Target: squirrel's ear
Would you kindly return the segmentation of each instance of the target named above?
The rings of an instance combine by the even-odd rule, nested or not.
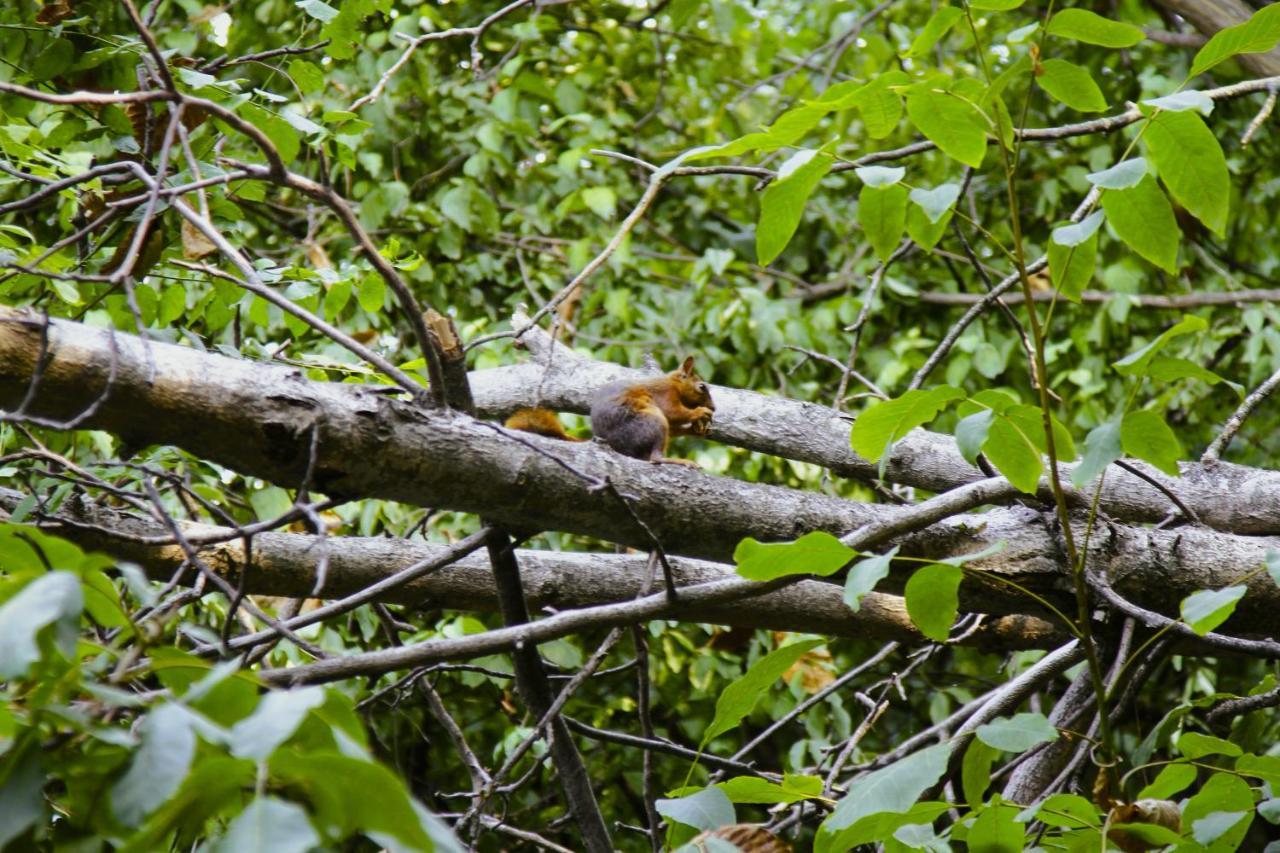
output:
[[[680,371],[686,375],[693,375],[694,371],[694,356],[689,356],[684,361]]]

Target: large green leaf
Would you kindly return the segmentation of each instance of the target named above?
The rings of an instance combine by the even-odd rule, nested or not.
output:
[[[713,785],[683,797],[656,800],[654,805],[659,814],[668,819],[701,831],[713,830],[736,822],[735,810],[732,802],[726,792],[719,787]]]
[[[163,803],[178,789],[190,768],[196,746],[194,713],[177,704],[167,703],[154,708],[140,726],[142,742],[128,771],[111,790],[112,809],[123,824],[134,826]]]
[[[950,743],[942,743],[912,754],[887,767],[874,771],[854,780],[836,807],[820,826],[814,845],[814,853],[834,853],[847,850],[858,841],[858,833],[864,822],[886,813],[900,814],[909,811],[922,794],[939,780],[945,771],[951,750]]]
[[[1226,161],[1220,144],[1199,115],[1190,111],[1178,112],[1161,112],[1151,118],[1143,137],[1150,156],[1159,171],[1160,177],[1174,199],[1219,236],[1225,233],[1231,187]]]
[[[974,734],[988,745],[1007,752],[1021,753],[1039,744],[1056,740],[1060,737],[1058,731],[1043,714],[1026,712],[1009,717],[998,718],[977,728]]]
[[[1237,585],[1217,590],[1201,590],[1190,595],[1183,600],[1180,607],[1182,620],[1198,634],[1204,636],[1227,620],[1247,591],[1247,586]]]
[[[908,95],[906,107],[908,116],[917,129],[947,155],[969,166],[980,167],[985,154],[987,122],[974,106],[957,95],[922,87]]]
[[[762,696],[784,672],[792,666],[802,655],[824,644],[826,640],[816,639],[798,642],[775,650],[759,660],[744,674],[729,684],[723,691],[717,701],[714,719],[704,734],[700,744],[700,749],[716,737],[736,727],[744,717],[752,711]]]
[[[964,15],[962,10],[944,3],[929,19],[916,35],[909,48],[904,55],[908,57],[918,57],[928,54],[938,42]]]
[[[791,156],[779,170],[777,179],[766,189],[762,197],[760,217],[757,224],[756,237],[757,260],[762,266],[771,263],[785,248],[796,230],[808,199],[821,180],[830,170],[835,161],[831,156],[816,150],[803,150]]]
[[[1105,98],[1093,78],[1085,68],[1061,59],[1047,59],[1042,63],[1036,78],[1037,83],[1056,100],[1074,109],[1085,112],[1103,112],[1108,106]]]
[[[932,389],[909,391],[895,399],[873,403],[854,421],[850,437],[852,449],[872,463],[879,460],[895,442],[907,435],[911,430],[930,421],[951,402],[963,397],[963,392],[951,386],[940,386]]]
[[[27,584],[0,608],[0,678],[8,679],[23,676],[40,657],[38,634],[48,626],[54,626],[54,636],[62,653],[69,658],[74,653],[80,618],[84,603],[80,580],[70,572],[57,571],[44,574]]]
[[[1240,54],[1266,52],[1272,50],[1280,41],[1280,4],[1272,3],[1254,13],[1248,21],[1219,31],[1198,51],[1193,61],[1189,76],[1193,77],[1209,70],[1223,61]]]
[[[1098,46],[1117,48],[1131,47],[1144,39],[1144,34],[1141,29],[1133,25],[1108,19],[1086,9],[1069,8],[1058,11],[1053,15],[1047,28],[1048,34]]]
[[[917,570],[907,582],[904,592],[905,604],[911,620],[925,636],[938,642],[945,642],[958,614],[958,589],[964,572],[959,566],[942,563],[935,563]]]
[[[839,570],[858,554],[830,534],[819,531],[813,531],[792,542],[782,543],[761,543],[750,537],[743,539],[735,549],[734,556],[739,576],[753,580],[763,581],[794,574],[809,574],[827,576]]]
[[[267,758],[275,749],[292,735],[309,712],[325,702],[325,692],[321,687],[312,687],[294,690],[280,690],[269,692],[262,698],[253,714],[237,723],[231,731],[231,753],[238,757],[260,760]]]
[[[311,823],[305,810],[298,805],[271,797],[258,797],[229,824],[225,834],[213,848],[214,853],[303,853],[319,846],[321,839]]]
[[[851,567],[846,580],[843,599],[853,612],[858,612],[862,598],[873,589],[878,582],[888,575],[892,562],[898,551],[899,546],[895,546],[883,555],[873,555],[861,560]]]
[[[877,257],[883,262],[891,256],[902,239],[906,224],[908,190],[900,185],[878,187],[867,184],[862,187],[859,196],[858,219]]]
[[[1171,206],[1153,178],[1147,176],[1136,185],[1128,189],[1107,191],[1102,194],[1102,205],[1107,215],[1107,221],[1124,243],[1144,258],[1172,274],[1177,271],[1177,254],[1180,233]]]
[[[1073,472],[1072,481],[1077,488],[1083,488],[1103,472],[1106,467],[1123,456],[1123,449],[1121,443],[1121,420],[1117,418],[1102,423],[1090,431],[1085,441],[1085,451],[1082,459]]]
[[[1073,246],[1065,246],[1055,241],[1051,241],[1047,251],[1051,280],[1054,286],[1066,299],[1074,303],[1080,303],[1084,291],[1093,278],[1096,264],[1097,250],[1097,234],[1093,233],[1082,242]]]
[[[1137,376],[1147,375],[1158,354],[1173,339],[1184,335],[1199,333],[1208,329],[1208,322],[1202,318],[1195,315],[1184,315],[1179,322],[1167,329],[1149,343],[1125,357],[1113,363],[1113,367],[1122,375]]]
[[[1182,447],[1160,413],[1152,410],[1142,410],[1126,413],[1121,425],[1121,440],[1124,451],[1129,455],[1148,462],[1170,476],[1179,476],[1178,460],[1183,456]]]

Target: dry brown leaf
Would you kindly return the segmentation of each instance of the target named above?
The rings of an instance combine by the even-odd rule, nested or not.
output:
[[[181,228],[183,255],[187,260],[198,260],[217,251],[216,245],[198,229],[184,218]]]
[[[1133,803],[1118,803],[1112,807],[1108,820],[1109,824],[1150,824],[1162,827],[1176,833],[1181,833],[1181,820],[1179,808],[1176,802],[1156,799],[1144,799]],[[1151,850],[1161,849],[1165,845],[1148,843],[1142,839],[1122,829],[1110,829],[1107,834],[1108,839],[1127,853],[1144,853]]]
[[[322,245],[313,240],[305,240],[303,245],[307,258],[313,269],[319,270],[332,268],[332,263],[326,251]]]
[[[377,338],[379,333],[375,330],[371,329],[356,331],[351,333],[351,337],[358,342],[362,344],[368,344]]]
[[[39,24],[46,26],[52,26],[74,16],[75,12],[73,5],[69,0],[54,0],[54,2],[46,3],[38,12],[35,20]]]

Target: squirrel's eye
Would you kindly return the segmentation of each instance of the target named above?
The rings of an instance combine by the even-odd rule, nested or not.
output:
[[[703,382],[698,384],[698,391],[701,393],[707,393],[708,389],[707,384]]]

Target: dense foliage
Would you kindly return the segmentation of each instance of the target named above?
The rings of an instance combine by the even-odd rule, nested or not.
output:
[[[856,413],[851,448],[874,464],[918,426],[955,436],[960,453],[1051,520],[1106,525],[1088,501],[1107,466],[1123,457],[1147,463],[1176,495],[1179,465],[1200,457],[1247,394],[1280,370],[1276,229],[1280,198],[1280,142],[1263,102],[1275,103],[1276,77],[1258,84],[1238,60],[1280,42],[1280,4],[1210,41],[1145,37],[1185,23],[1150,3],[955,2],[446,2],[267,0],[251,4],[21,0],[0,10],[0,303],[202,351],[299,367],[310,380],[392,385],[385,362],[425,385],[430,363],[395,284],[454,320],[474,371],[524,359],[508,333],[518,305],[545,306],[553,334],[599,361],[670,368],[690,353],[707,380]],[[0,849],[283,849],[588,849],[566,809],[556,756],[540,738],[508,652],[290,690],[264,689],[255,674],[363,651],[483,634],[504,619],[438,605],[367,604],[235,653],[225,643],[314,604],[251,596],[210,572],[165,584],[58,514],[83,503],[155,518],[267,530],[455,544],[483,527],[480,517],[448,507],[322,496],[202,458],[199,448],[135,443],[127,431],[24,415],[25,401],[0,423],[0,679]],[[1168,629],[1101,620],[1086,601],[1027,606],[1108,655],[1051,672],[1023,699],[950,742],[959,719],[899,754],[894,749],[1035,667],[1047,644],[969,646],[957,591],[977,554],[896,564],[918,646],[715,627],[688,615],[555,639],[537,646],[554,690],[591,667],[564,708],[616,848],[685,845],[698,831],[751,822],[813,849],[1106,849],[1106,825],[1151,818],[1124,810],[1139,800],[1180,801],[1181,823],[1131,831],[1179,849],[1262,849],[1280,821],[1280,726],[1271,704],[1210,724],[1205,713],[1224,699],[1276,691],[1275,649],[1222,656],[1172,645]],[[870,503],[913,503],[928,496],[902,484],[838,477],[812,463],[688,437],[677,448],[711,473]],[[784,546],[744,540],[735,557],[744,578],[840,574],[852,607],[892,570],[888,544],[865,549],[826,532]],[[1001,798],[1013,756],[1078,737],[1094,742],[1058,787],[1029,803]],[[1050,710],[1079,671],[1090,688],[1142,675],[1120,718],[1049,720]],[[1264,402],[1212,456],[1264,470],[1280,453],[1275,402]],[[1245,591],[1240,577],[1224,577],[1171,616],[1201,636],[1224,623]],[[532,534],[526,547],[603,551],[598,541],[569,531]],[[1067,535],[1061,564],[1084,585],[1084,563]],[[796,708],[867,659],[846,686]],[[1253,574],[1280,578],[1280,551]],[[1056,481],[1052,461],[1081,462]]]

